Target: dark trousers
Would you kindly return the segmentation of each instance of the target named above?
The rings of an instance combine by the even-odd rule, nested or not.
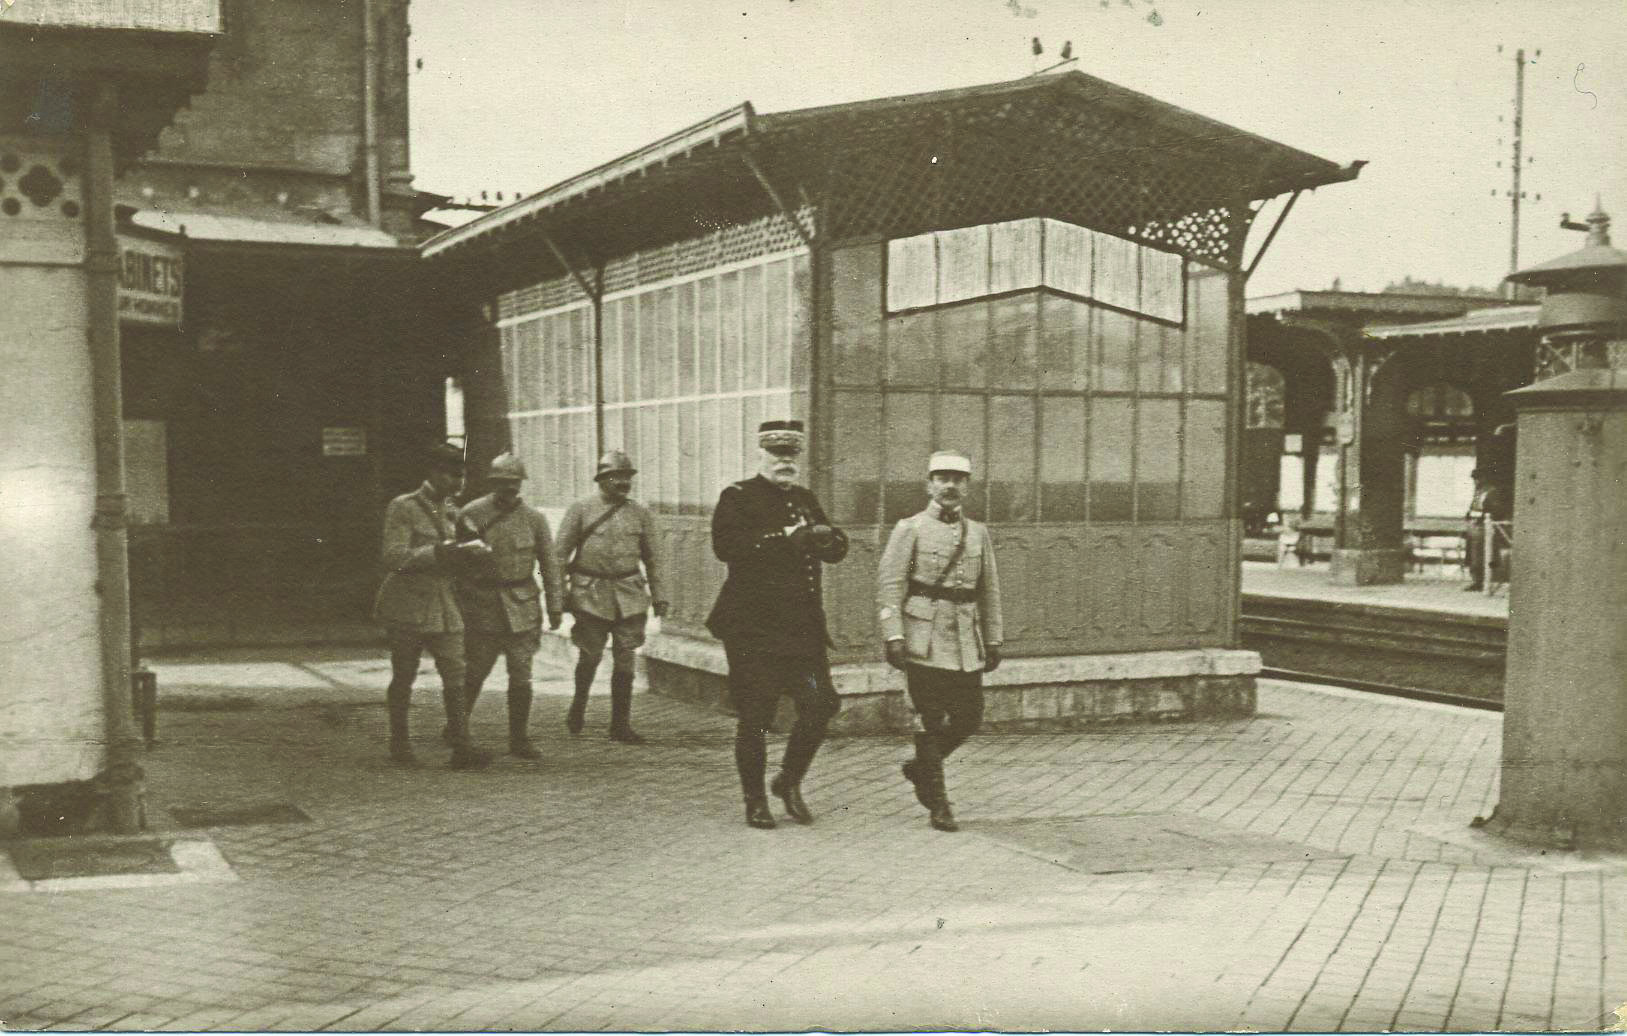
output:
[[[965,672],[910,664],[906,670],[907,690],[918,721],[915,737],[917,766],[938,792],[943,792],[943,760],[979,729],[983,715],[982,673],[977,671]]]
[[[427,633],[404,628],[390,628],[387,633],[391,662],[392,678],[387,691],[387,698],[392,744],[403,749],[408,742],[408,716],[413,685],[424,650],[431,653],[441,680],[443,704],[449,733],[455,745],[469,744],[465,695],[466,672],[463,633]]]
[[[789,657],[725,641],[730,696],[737,713],[735,758],[743,794],[749,801],[766,798],[764,783],[766,763],[766,730],[772,723],[781,695],[792,697],[797,717],[788,735],[780,770],[788,783],[795,784],[804,778],[825,736],[830,719],[839,711],[840,702],[831,680],[828,660],[821,655]]]

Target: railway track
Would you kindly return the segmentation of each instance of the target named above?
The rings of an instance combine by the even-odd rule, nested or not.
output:
[[[1261,653],[1265,676],[1334,685],[1383,694],[1496,710],[1501,710],[1507,626],[1505,619],[1428,610],[1251,594],[1242,595],[1242,646]]]

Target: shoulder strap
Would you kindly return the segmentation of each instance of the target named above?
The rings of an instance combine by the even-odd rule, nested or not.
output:
[[[438,513],[421,494],[414,493],[413,498],[434,524],[438,534],[444,535],[446,520],[444,514]]]
[[[586,527],[581,535],[571,560],[573,564],[580,555],[582,547],[588,539],[594,535],[610,518],[626,504],[626,499],[616,502]]]
[[[942,571],[935,584],[933,589],[941,589],[949,574],[964,553],[968,531],[967,523],[963,512],[958,526],[959,534],[956,545],[949,556]]]

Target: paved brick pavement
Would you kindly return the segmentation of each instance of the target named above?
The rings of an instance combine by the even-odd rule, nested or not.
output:
[[[549,671],[534,723],[547,757],[535,764],[504,757],[484,774],[444,770],[427,672],[413,718],[426,768],[394,770],[383,755],[382,657],[329,652],[161,662],[163,743],[146,758],[154,808],[294,803],[311,821],[210,829],[237,882],[0,895],[0,1018],[6,1028],[452,1030],[1241,1028],[1301,1030],[1603,1028],[1627,995],[1627,860],[1515,849],[1467,829],[1496,800],[1499,716],[1263,681],[1255,720],[974,739],[950,764],[962,834],[933,833],[896,770],[906,750],[898,739],[847,738],[828,743],[806,788],[820,822],[763,833],[743,826],[732,769],[727,717],[640,694],[634,719],[653,744],[639,749],[607,742],[602,701],[579,739],[564,734],[565,673]],[[476,733],[498,744],[504,696],[494,685],[477,710]]]

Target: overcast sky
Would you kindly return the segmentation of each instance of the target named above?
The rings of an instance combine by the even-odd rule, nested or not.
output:
[[[1526,47],[1526,166],[1520,257],[1522,267],[1582,246],[1582,236],[1557,229],[1561,211],[1584,217],[1598,192],[1627,229],[1627,2],[1616,0],[783,0],[414,0],[413,31],[413,163],[419,188],[457,196],[535,191],[745,100],[764,112],[1007,80],[1033,72],[1030,38],[1042,39],[1047,64],[1069,39],[1079,60],[1073,67],[1338,162],[1369,160],[1359,180],[1303,196],[1249,286],[1251,296],[1304,287],[1378,290],[1404,276],[1491,288],[1508,271],[1509,175],[1515,48]]]

